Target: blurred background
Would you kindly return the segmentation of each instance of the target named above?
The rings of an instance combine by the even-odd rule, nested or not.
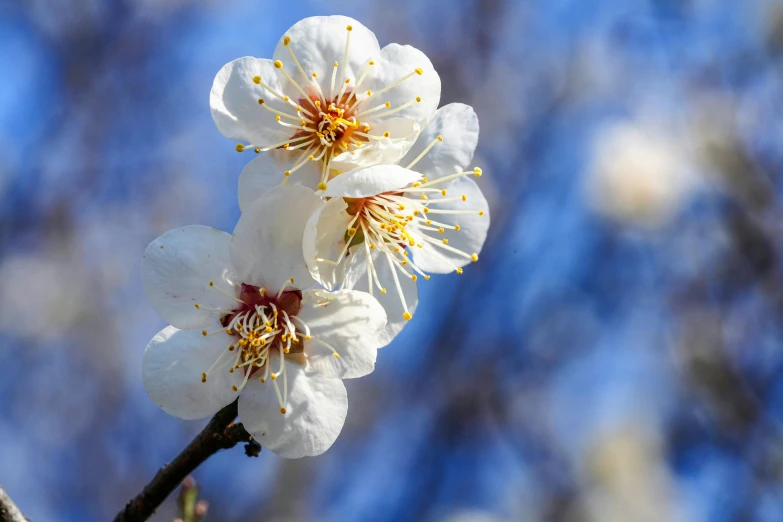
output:
[[[476,164],[485,170],[480,182],[492,206],[492,227],[480,261],[460,275],[438,276],[420,285],[421,303],[416,317],[394,344],[381,351],[375,373],[347,383],[350,405],[347,424],[333,448],[320,458],[286,461],[266,452],[250,460],[239,447],[216,455],[195,472],[212,521],[390,521],[461,522],[556,521],[783,521],[783,1],[759,0],[397,0],[390,2],[215,0],[0,0],[0,290],[0,483],[33,521],[107,521],[206,424],[171,418],[149,400],[141,384],[141,358],[146,343],[164,325],[141,294],[140,263],[145,245],[169,228],[197,223],[231,231],[238,217],[237,178],[248,157],[236,154],[211,121],[207,94],[221,65],[245,54],[268,58],[281,34],[298,19],[317,14],[349,14],[375,31],[380,43],[411,43],[430,56],[443,81],[442,104],[458,101],[474,105],[482,125]],[[152,519],[169,522],[177,515],[172,497]]]

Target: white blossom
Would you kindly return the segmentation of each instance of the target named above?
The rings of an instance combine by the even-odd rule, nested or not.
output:
[[[357,169],[334,177],[322,194],[328,202],[315,210],[306,227],[303,242],[303,251],[312,276],[328,289],[345,288],[365,289],[379,300],[387,312],[386,340],[391,340],[412,317],[418,302],[416,282],[420,277],[427,280],[431,273],[463,272],[464,265],[476,260],[486,238],[489,222],[489,208],[481,190],[469,177],[482,176],[481,168],[468,168],[478,139],[478,120],[471,107],[460,104],[451,104],[439,109],[417,144],[402,161],[408,168],[397,165],[379,165]]]
[[[381,49],[373,33],[357,21],[343,16],[305,18],[286,31],[277,46],[272,59],[245,57],[234,60],[223,67],[214,80],[210,100],[213,118],[219,130],[227,137],[239,141],[237,151],[265,152],[247,165],[242,176],[253,178],[253,190],[264,192],[282,181],[322,189],[330,177],[353,168],[382,163],[396,163],[406,154],[423,128],[434,115],[440,99],[440,80],[429,59],[420,51],[410,46],[391,44]],[[240,200],[242,206],[251,201],[241,189]]]
[[[340,379],[358,377],[372,372],[386,313],[376,300],[364,292],[345,290],[330,293],[319,289],[301,290],[313,284],[302,256],[301,244],[306,218],[321,205],[321,199],[305,187],[279,187],[257,200],[241,217],[232,235],[208,227],[196,225],[170,230],[151,243],[145,252],[142,271],[145,294],[161,317],[171,324],[155,336],[146,348],[143,363],[143,381],[150,398],[168,413],[187,420],[209,416],[236,399],[243,424],[259,443],[284,458],[318,455],[330,447],[341,430],[347,411],[346,391]]]

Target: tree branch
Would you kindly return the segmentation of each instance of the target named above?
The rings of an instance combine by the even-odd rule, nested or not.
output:
[[[234,420],[237,416],[237,402],[235,401],[215,414],[208,424],[172,462],[163,466],[144,489],[114,518],[114,522],[141,522],[147,520],[174,489],[194,470],[212,455],[222,449],[229,449],[241,442],[246,442],[245,452],[250,456],[257,456],[260,447],[251,437],[241,424],[233,424]],[[14,518],[11,522],[17,522]]]
[[[29,522],[29,519],[25,517],[21,511],[0,485],[0,522]]]

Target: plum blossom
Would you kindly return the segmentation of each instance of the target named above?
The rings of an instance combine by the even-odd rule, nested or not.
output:
[[[343,16],[304,18],[284,33],[271,59],[243,57],[226,64],[217,74],[211,91],[210,104],[213,118],[220,132],[227,137],[240,142],[236,147],[238,151],[265,152],[247,165],[242,174],[257,183],[253,188],[262,192],[282,182],[305,185],[313,189],[323,189],[330,177],[353,168],[382,163],[396,163],[406,154],[417,138],[420,131],[434,115],[440,99],[440,80],[430,61],[421,51],[406,45],[390,44],[381,49],[373,33],[357,21]],[[240,204],[251,201],[240,193]]]
[[[367,293],[350,290],[330,292],[320,289],[301,290],[313,284],[301,253],[301,240],[306,219],[322,202],[309,188],[281,186],[258,199],[241,217],[232,235],[206,226],[194,225],[168,231],[149,245],[143,259],[142,275],[145,293],[158,314],[172,325],[159,332],[146,347],[143,362],[143,381],[151,400],[170,414],[187,420],[207,417],[238,398],[238,412],[246,428],[260,444],[282,457],[296,458],[321,454],[331,446],[341,430],[347,413],[347,396],[341,379],[362,376],[372,372],[386,318],[382,306]]]
[[[397,165],[379,165],[356,169],[332,178],[322,194],[328,201],[310,217],[303,238],[303,252],[312,276],[328,289],[345,288],[364,289],[379,300],[387,312],[386,339],[391,340],[412,317],[418,302],[416,282],[420,278],[429,279],[431,273],[463,272],[464,265],[475,262],[486,238],[489,222],[488,204],[477,184],[469,178],[482,176],[482,170],[477,167],[469,168],[478,139],[478,120],[471,107],[460,104],[450,104],[439,109],[415,146],[402,161],[408,168]]]

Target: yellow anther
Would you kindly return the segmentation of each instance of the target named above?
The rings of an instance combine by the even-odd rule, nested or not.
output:
[[[383,136],[386,138],[390,137],[390,133],[387,131],[385,132],[384,132]]]
[[[415,71],[415,73],[419,75],[423,75],[423,70],[420,68],[416,68]]]
[[[417,181],[412,184],[412,187],[420,187],[421,185],[421,183]]]
[[[280,115],[276,115],[276,121],[279,121],[277,122],[281,121],[281,117]]]
[[[288,348],[286,348],[283,350],[284,354],[288,354],[290,353],[290,349]]]
[[[457,274],[461,274],[463,273],[463,269],[461,268],[457,268],[456,271]]]
[[[281,147],[287,150],[290,146],[290,143],[286,143]]]
[[[431,210],[427,207],[425,207],[421,210],[425,213],[427,213]]]
[[[387,108],[390,108],[391,106],[391,104],[388,100],[385,104],[386,109]]]
[[[399,204],[398,207],[399,210],[404,210],[405,206],[403,204]]]
[[[347,229],[347,234],[350,236],[354,236],[357,230],[355,230],[357,229],[352,227]]]
[[[471,261],[473,262],[477,262],[478,260],[478,255],[475,253],[474,252],[471,256]]]
[[[295,280],[292,276],[289,280],[292,283],[290,284],[294,284]]]
[[[441,142],[443,141],[443,139],[442,135],[439,135],[437,138],[438,141]]]
[[[467,198],[465,194],[464,193],[461,197],[461,198],[463,202],[467,200]]]
[[[245,148],[246,147],[242,144],[237,144],[235,148],[236,151],[239,152],[243,152]]]
[[[348,25],[346,28],[347,31],[352,31],[352,29],[353,29],[351,25]]]
[[[200,309],[200,306],[198,304],[194,304],[194,306],[196,309]]]
[[[420,199],[425,200],[427,200],[428,199],[426,195],[422,194],[421,196],[420,194]]]
[[[475,167],[474,170],[474,174],[476,177],[480,177],[481,176],[483,172],[481,168],[477,167]]]
[[[311,338],[311,336],[309,335],[305,335],[305,340],[310,340]]]
[[[239,391],[238,390],[237,386],[233,385],[235,386],[232,386],[232,390],[235,392]]]
[[[287,96],[284,96],[284,101],[289,102],[287,101],[291,101],[290,100],[289,96],[285,95]]]
[[[369,66],[370,64],[371,66],[375,64],[376,63],[372,60],[370,60],[369,62]]]
[[[255,84],[260,84],[261,82],[261,77],[259,76],[254,76],[253,79],[252,79]]]
[[[333,65],[335,68],[339,66],[338,62],[336,60],[333,64]]]
[[[387,292],[385,288],[382,288],[381,291],[382,294],[386,294]]]
[[[369,97],[370,96],[372,95],[372,91],[371,90],[367,90],[366,93]]]
[[[313,78],[317,78],[318,76],[316,72],[313,72],[312,75]]]
[[[286,171],[285,170],[284,175],[287,177],[291,175],[290,171]]]
[[[256,148],[255,147],[254,152],[257,154],[261,152],[261,149],[260,148]]]
[[[374,244],[370,244],[369,248],[372,250],[376,248],[376,245]]]
[[[455,231],[459,231],[461,227],[459,226],[461,225],[455,225]]]
[[[346,78],[344,81],[345,84],[349,84],[350,82],[350,78]]]
[[[336,358],[340,358],[340,355],[338,353],[334,352],[333,355]]]
[[[283,66],[282,62],[280,60],[276,60],[274,63],[275,68],[281,69]]]
[[[317,100],[316,102],[315,100],[315,104],[318,108],[319,107],[321,106],[321,102]],[[315,74],[314,72],[313,74]]]
[[[262,105],[266,102],[265,101],[263,98],[259,98],[258,100],[258,104],[261,105]]]
[[[448,239],[446,238],[445,237],[442,241],[443,244],[448,244]]]
[[[427,280],[431,279],[430,278],[430,276],[428,275],[424,275],[424,279]]]
[[[478,212],[479,217],[480,216],[483,216],[484,215],[484,211],[482,210]]]
[[[275,373],[271,373],[271,377],[274,381],[275,380],[277,379],[277,375]]]
[[[202,334],[203,336],[207,336],[208,334],[206,330],[202,330]]]
[[[231,344],[228,348],[229,351],[234,351],[235,347],[232,345]]]
[[[448,195],[447,194],[447,192],[445,189],[441,191],[441,195],[444,196]]]
[[[326,190],[327,186],[326,183],[322,182],[320,182],[317,186],[318,190]]]
[[[316,158],[312,155],[309,155],[308,158],[310,161],[314,161],[315,159]]]
[[[422,180],[424,183],[428,183],[428,179],[427,177],[423,177]]]
[[[412,276],[411,274],[411,278],[413,281],[417,281],[417,275],[413,274]]]
[[[407,259],[403,259],[401,262],[401,263],[404,267],[406,265],[408,261]]]
[[[201,376],[201,381],[202,383],[206,382],[207,378],[207,377],[206,373],[202,373]]]
[[[403,315],[403,318],[406,320],[411,320],[412,318],[412,316],[410,312],[409,311],[405,311]]]
[[[441,227],[441,228],[438,229],[438,233],[442,234],[443,232],[444,234],[445,229]]]
[[[283,40],[284,46],[288,46],[289,45],[291,40],[290,37],[286,36],[285,36]]]
[[[259,381],[262,383],[265,383],[265,378],[263,377],[259,377]]]
[[[287,408],[281,407],[280,409],[280,413],[283,414],[285,414],[287,410],[285,409]]]
[[[421,100],[421,97],[417,96],[416,98],[416,102],[421,102],[422,98]]]

